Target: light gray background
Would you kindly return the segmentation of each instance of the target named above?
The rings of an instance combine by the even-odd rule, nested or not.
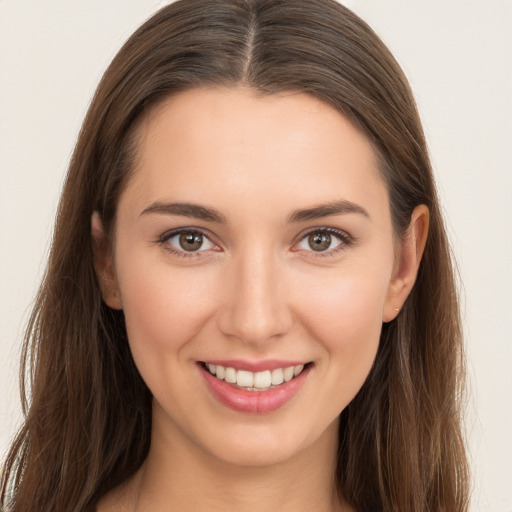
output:
[[[467,414],[468,434],[475,483],[473,510],[479,512],[512,512],[512,300],[512,197],[512,0],[348,0],[344,2],[370,23],[392,49],[412,83],[427,134],[450,234],[464,284],[463,303],[471,392]],[[17,387],[18,354],[22,330],[45,264],[60,187],[82,119],[99,78],[115,52],[138,25],[165,2],[150,0],[0,0],[0,421],[0,455],[4,453],[21,419]]]

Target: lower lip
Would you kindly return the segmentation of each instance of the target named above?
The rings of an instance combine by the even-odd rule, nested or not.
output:
[[[215,377],[201,365],[199,365],[201,373],[208,387],[218,401],[229,408],[238,412],[263,414],[274,411],[282,407],[294,397],[301,388],[310,369],[309,365],[296,377],[287,382],[265,391],[249,391],[241,389],[232,384],[226,382]]]

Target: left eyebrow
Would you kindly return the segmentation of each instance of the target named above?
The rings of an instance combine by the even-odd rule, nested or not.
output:
[[[323,204],[306,209],[301,209],[293,211],[289,216],[287,222],[290,223],[295,223],[323,218],[325,217],[343,214],[354,213],[362,215],[370,219],[370,217],[367,211],[362,207],[356,204],[346,200],[341,200]]]

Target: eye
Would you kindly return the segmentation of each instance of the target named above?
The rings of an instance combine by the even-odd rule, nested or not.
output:
[[[183,256],[193,255],[190,253],[197,253],[216,248],[216,247],[204,233],[198,230],[189,228],[183,228],[165,234],[161,237],[160,242],[165,245],[165,249]]]
[[[302,238],[297,245],[297,249],[319,253],[334,253],[350,244],[351,240],[350,236],[342,231],[337,230],[330,228],[324,228],[311,231]]]

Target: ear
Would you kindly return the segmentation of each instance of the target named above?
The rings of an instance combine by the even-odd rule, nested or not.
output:
[[[383,311],[383,322],[388,322],[394,319],[398,314],[414,285],[427,239],[429,224],[429,211],[426,205],[419,205],[414,210],[411,216],[411,221],[406,234],[400,244],[392,279],[389,284],[388,291]]]
[[[112,253],[108,239],[104,229],[103,223],[98,212],[94,211],[91,218],[91,233],[93,245],[94,261],[94,265],[101,291],[103,300],[107,305],[113,309],[122,309],[122,302],[114,266]]]

